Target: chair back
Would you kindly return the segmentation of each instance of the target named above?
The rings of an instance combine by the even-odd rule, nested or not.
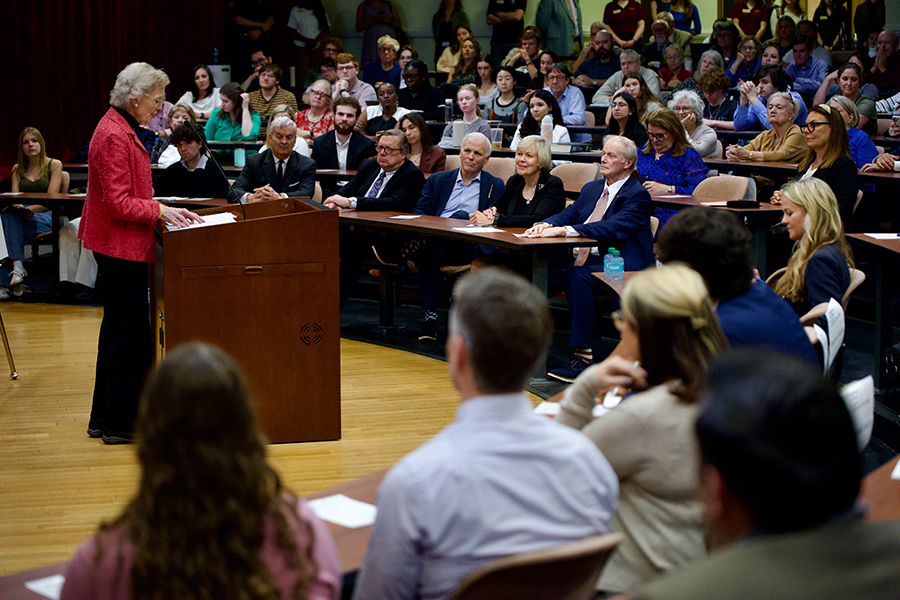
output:
[[[320,182],[316,180],[315,185],[314,193],[312,197],[312,201],[319,203],[321,203],[323,194],[322,188]]]
[[[63,170],[61,174],[61,181],[60,186],[59,193],[66,194],[68,193],[70,184],[70,173],[64,170]]]
[[[595,180],[598,173],[598,165],[593,163],[566,163],[555,167],[551,170],[551,174],[558,177],[562,180],[567,196],[577,196],[585,185]]]
[[[892,119],[890,118],[877,118],[877,127],[876,136],[885,136],[889,129]]]
[[[623,537],[620,532],[593,537],[559,547],[516,555],[495,561],[468,576],[453,595],[450,600],[495,600],[505,598],[520,600],[588,600],[593,596],[595,584],[607,560]]]
[[[594,113],[590,111],[585,111],[586,123],[586,127],[595,127],[596,123],[596,117]]]
[[[851,269],[851,281],[841,300],[842,306],[845,312],[846,313],[850,297],[853,291],[861,285],[866,279],[865,273],[858,269]]]
[[[499,178],[505,182],[513,175],[516,173],[515,158],[499,157],[489,159],[484,168],[485,171]]]
[[[457,154],[447,154],[446,156],[445,171],[451,171],[460,168],[461,162],[460,156]]]
[[[743,177],[728,175],[720,175],[716,177],[706,179],[696,186],[694,193],[695,196],[702,197],[714,198],[718,200],[734,200],[743,199],[747,190],[748,184],[747,178]]]
[[[655,238],[657,233],[660,222],[659,218],[654,216],[650,216],[650,224],[651,234],[652,238]]]
[[[770,289],[774,290],[778,282],[785,274],[787,270],[786,267],[782,267],[769,275],[770,276],[766,279],[766,283],[770,288]]]
[[[724,156],[724,149],[723,144],[721,140],[717,140],[716,145],[717,148],[716,153],[716,158],[721,160]]]

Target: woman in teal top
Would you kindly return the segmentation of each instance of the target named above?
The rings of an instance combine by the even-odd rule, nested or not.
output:
[[[243,92],[236,82],[231,82],[222,87],[220,94],[222,104],[220,108],[214,109],[205,127],[205,135],[208,141],[255,141],[259,134],[261,122],[259,112],[250,112],[249,103],[249,95]]]
[[[24,268],[24,245],[37,235],[51,230],[51,214],[46,207],[34,204],[30,205],[14,204],[3,210],[0,216],[9,257],[2,257],[2,269],[0,269],[0,299],[6,299],[11,294],[19,296],[26,290],[22,284],[27,274]],[[12,170],[11,192],[38,193],[59,192],[62,180],[62,166],[61,161],[47,157],[44,139],[38,130],[32,127],[27,127],[20,133],[18,148],[18,161]]]

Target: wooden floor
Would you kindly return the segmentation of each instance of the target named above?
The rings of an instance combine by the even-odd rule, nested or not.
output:
[[[20,379],[9,380],[4,354],[0,354],[0,576],[65,560],[94,530],[99,521],[113,517],[132,494],[139,474],[132,446],[109,447],[85,434],[89,414],[101,309],[79,307],[14,303],[0,305]],[[458,402],[443,362],[392,349],[342,339],[342,407],[343,433],[341,441],[269,446],[271,460],[289,486],[301,496],[390,466],[451,422]]]

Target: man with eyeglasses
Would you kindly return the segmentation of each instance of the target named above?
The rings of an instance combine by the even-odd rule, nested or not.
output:
[[[788,66],[786,70],[787,75],[794,81],[793,90],[803,95],[815,95],[828,73],[828,66],[823,62],[812,58],[811,53],[812,48],[809,38],[800,35],[793,43],[793,50],[794,64]]]
[[[579,89],[569,84],[571,75],[567,66],[562,63],[556,63],[550,66],[546,77],[548,84],[545,90],[551,92],[556,100],[561,112],[564,125],[586,126],[586,109],[584,95]],[[584,143],[590,143],[591,139],[590,135],[585,133],[576,133],[570,135],[571,142]]]
[[[245,91],[254,91],[260,89],[259,78],[262,68],[267,64],[272,63],[272,57],[266,55],[265,51],[261,49],[256,49],[250,56],[250,60],[252,71],[248,77],[240,84],[241,88]]]
[[[398,92],[398,100],[399,106],[412,111],[420,112],[425,120],[443,120],[444,105],[446,97],[440,90],[430,84],[427,65],[423,60],[413,59],[408,62],[402,72],[402,76],[407,86]]]
[[[364,161],[354,177],[335,194],[328,197],[323,204],[327,207],[339,210],[385,211],[411,212],[419,198],[425,183],[425,175],[408,159],[409,145],[405,133],[398,129],[390,129],[378,133],[376,145],[377,158]],[[341,307],[346,302],[351,288],[358,279],[362,263],[369,256],[372,240],[367,237],[359,236],[342,229],[341,240]]]
[[[636,51],[628,49],[621,52],[619,58],[621,70],[611,75],[593,96],[591,103],[597,105],[609,105],[611,97],[615,92],[623,87],[626,76],[639,74],[654,95],[659,97],[659,79],[656,71],[640,66],[640,56]]]
[[[876,43],[877,52],[867,80],[874,85],[881,91],[896,90],[900,89],[900,58],[897,53],[898,49],[898,36],[894,31],[886,29],[879,34]]]
[[[353,130],[361,113],[360,104],[352,96],[335,100],[333,104],[334,118],[334,129],[316,139],[311,149],[311,158],[316,161],[317,169],[357,170],[365,159],[370,158],[376,154],[375,145],[367,136]]]
[[[370,102],[377,103],[377,94],[372,86],[358,79],[359,69],[359,62],[351,53],[340,53],[335,58],[337,74],[337,80],[333,86],[333,98],[346,97],[353,97],[364,107]]]
[[[315,190],[316,163],[311,159],[293,151],[296,138],[296,125],[292,119],[283,115],[273,120],[270,126],[268,136],[269,151],[265,151],[249,156],[233,188],[240,203],[251,203],[290,197],[312,197]]]

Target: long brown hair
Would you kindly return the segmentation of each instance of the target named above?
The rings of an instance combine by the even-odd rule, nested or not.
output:
[[[399,121],[397,127],[402,130],[403,122],[408,121],[420,131],[420,141],[423,152],[430,150],[434,145],[427,123],[420,113],[416,112],[410,112],[403,116]]]
[[[648,116],[647,109],[648,104],[652,101],[662,106],[662,101],[654,94],[645,81],[639,74],[630,74],[623,78],[623,88],[626,81],[632,79],[636,80],[639,84],[640,94],[640,98],[635,98],[637,110],[636,115],[639,121],[643,121]]]
[[[667,108],[662,108],[654,111],[647,116],[645,121],[648,131],[650,125],[664,129],[673,139],[673,146],[669,152],[672,157],[678,157],[683,155],[693,146],[688,142],[684,127],[675,113]],[[652,144],[648,142],[641,151],[645,154],[651,154],[654,150]]]
[[[831,166],[837,158],[844,156],[851,158],[848,135],[846,125],[840,113],[827,105],[821,104],[810,109],[809,113],[816,113],[826,118],[829,124],[829,137],[825,153],[819,168],[826,168]],[[816,152],[810,147],[806,156],[797,168],[800,173],[804,173],[816,159]]]
[[[453,69],[453,76],[454,78],[472,74],[476,74],[477,78],[477,64],[481,59],[481,48],[479,42],[473,37],[463,40],[463,41],[460,45],[459,56],[459,60]],[[467,42],[472,42],[474,49],[474,58],[469,64],[465,63],[462,53],[462,46]]]
[[[222,87],[219,93],[232,101],[232,107],[231,111],[227,113],[232,125],[234,125],[241,121],[241,117],[243,106],[243,99],[241,95],[243,91],[239,84],[235,82],[229,82]]]
[[[26,127],[21,131],[18,141],[17,163],[14,169],[14,173],[21,179],[25,175],[29,162],[23,151],[23,144],[25,135],[29,134],[33,135],[40,145],[41,149],[40,153],[37,158],[38,164],[41,168],[38,178],[42,177],[45,173],[49,173],[49,168],[51,161],[47,154],[45,141],[41,133],[35,127]]]
[[[296,498],[286,494],[277,473],[266,463],[265,450],[244,378],[238,365],[224,352],[207,344],[193,343],[176,348],[151,374],[141,398],[136,430],[139,442],[138,455],[143,474],[136,494],[116,520],[101,525],[101,532],[120,527],[134,546],[131,587],[134,600],[156,600],[167,598],[206,600],[212,598],[250,600],[280,598],[281,593],[261,554],[266,523],[274,523],[276,544],[287,566],[298,574],[290,597],[303,600],[318,569],[312,553],[312,528],[296,514]],[[304,528],[310,549],[297,549],[292,531]]]

